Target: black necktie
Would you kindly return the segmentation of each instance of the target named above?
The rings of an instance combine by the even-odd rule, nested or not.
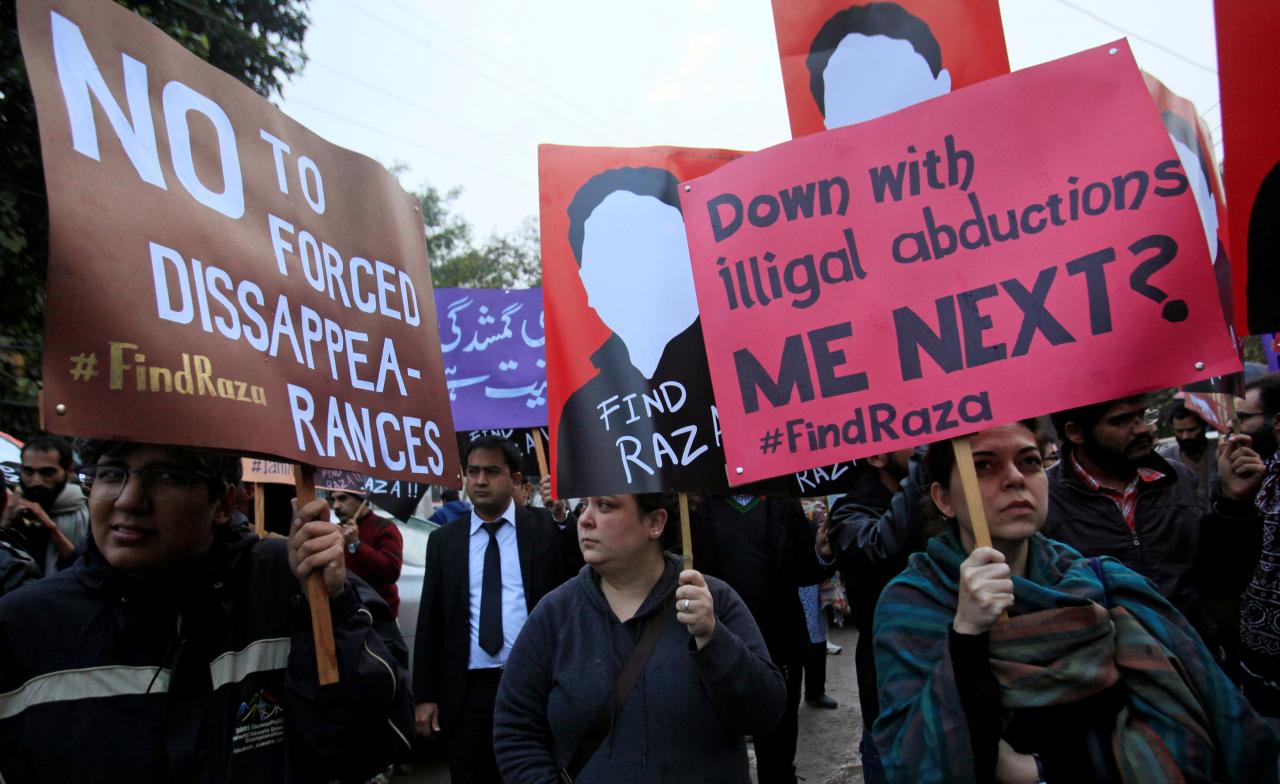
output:
[[[479,621],[479,643],[481,648],[494,657],[503,649],[503,621],[501,559],[500,549],[496,537],[496,532],[504,523],[503,518],[493,522],[482,523],[482,527],[489,535],[489,541],[484,554],[484,559]]]

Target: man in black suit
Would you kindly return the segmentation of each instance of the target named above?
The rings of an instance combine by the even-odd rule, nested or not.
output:
[[[471,441],[465,457],[467,494],[473,506],[471,514],[435,532],[428,541],[426,572],[418,621],[413,673],[416,727],[419,734],[444,738],[453,782],[500,782],[492,747],[493,708],[500,677],[512,644],[539,599],[565,579],[560,532],[547,515],[536,515],[513,501],[513,490],[521,481],[519,449],[509,441],[491,435]]]
[[[802,665],[809,638],[797,588],[826,580],[835,570],[825,522],[815,532],[809,525],[798,500],[747,495],[723,496],[705,493],[690,530],[698,571],[720,578],[735,589],[754,617],[775,664],[782,672],[787,684],[787,709],[774,731],[754,738],[758,781],[762,784],[796,784],[794,761],[798,736],[798,710],[801,697]]]

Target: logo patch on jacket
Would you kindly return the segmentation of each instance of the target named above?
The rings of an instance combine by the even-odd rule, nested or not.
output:
[[[236,754],[257,749],[284,741],[285,734],[284,710],[278,701],[265,691],[259,690],[249,701],[239,704],[232,741],[232,753]]]

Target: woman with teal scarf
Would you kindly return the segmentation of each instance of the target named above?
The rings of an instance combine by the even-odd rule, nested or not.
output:
[[[964,494],[949,442],[929,449],[932,500],[953,524],[890,583],[877,606],[874,635],[881,711],[873,733],[891,782],[1123,782],[1133,784],[1168,782],[1277,782],[1280,742],[1237,692],[1186,620],[1142,577],[1111,558],[1087,559],[1069,547],[1038,534],[1047,512],[1048,487],[1031,420],[991,429],[971,437],[982,502],[994,547],[976,549]]]

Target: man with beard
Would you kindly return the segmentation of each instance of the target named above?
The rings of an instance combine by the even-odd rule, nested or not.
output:
[[[25,549],[41,567],[45,577],[71,564],[76,549],[89,533],[89,514],[85,496],[80,486],[68,483],[72,452],[64,440],[51,436],[38,436],[22,448],[20,475],[22,496],[11,498],[0,518],[0,527],[21,530]]]
[[[368,504],[364,492],[347,489],[334,492],[331,496],[332,505],[342,530],[346,554],[345,561],[348,570],[365,580],[387,603],[393,616],[397,616],[400,603],[397,586],[403,564],[403,538],[397,526],[374,513]]]
[[[1176,442],[1159,447],[1157,453],[1168,461],[1178,460],[1195,474],[1199,485],[1199,493],[1202,506],[1207,510],[1211,509],[1213,486],[1218,480],[1217,457],[1208,447],[1207,425],[1200,416],[1180,402],[1175,404],[1168,417]]]
[[[1264,460],[1270,462],[1277,451],[1278,441],[1275,428],[1277,414],[1280,414],[1280,374],[1271,374],[1254,380],[1246,385],[1243,398],[1236,398],[1235,430],[1251,437],[1253,442],[1252,447]]]
[[[1197,478],[1179,461],[1168,462],[1153,451],[1152,427],[1160,413],[1148,408],[1146,394],[1055,413],[1051,419],[1063,442],[1061,463],[1049,471],[1050,503],[1043,535],[1065,542],[1087,556],[1112,556],[1146,577],[1193,623],[1211,649],[1218,654],[1234,635],[1222,635],[1206,609],[1206,599],[1237,597],[1257,561],[1261,547],[1261,516],[1253,503],[1265,466],[1246,435],[1231,436],[1217,453],[1219,481],[1208,511],[1199,504]]]
[[[1276,456],[1280,419],[1280,374],[1274,374],[1252,381],[1246,388],[1244,398],[1236,400],[1236,426],[1239,431],[1252,437],[1257,450],[1267,461],[1267,473],[1255,502],[1264,518],[1262,554],[1250,582],[1240,599],[1240,658],[1241,682],[1246,696],[1259,713],[1270,718],[1274,726],[1280,727],[1280,456]]]

